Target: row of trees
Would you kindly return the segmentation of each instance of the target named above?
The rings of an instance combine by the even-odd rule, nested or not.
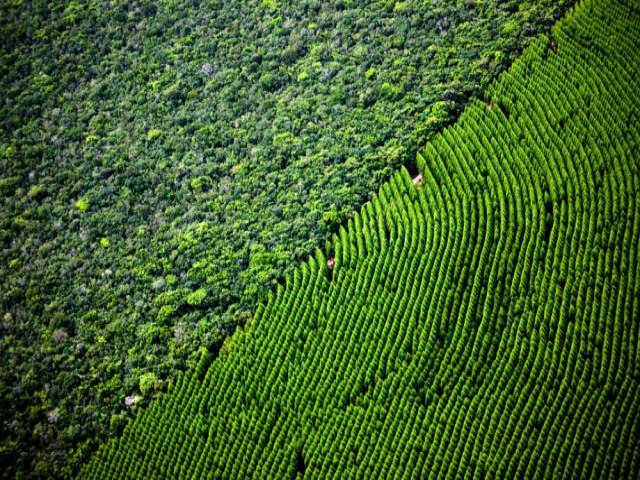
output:
[[[541,38],[487,94],[487,102],[476,101],[457,124],[432,141],[418,156],[419,182],[402,168],[330,243],[291,274],[258,310],[252,323],[228,339],[219,359],[184,376],[117,438],[106,444],[82,472],[81,478],[157,477],[186,478],[296,478],[451,478],[488,475],[503,478],[589,477],[624,478],[634,475],[639,455],[640,373],[638,363],[640,264],[636,261],[640,244],[640,170],[633,157],[640,135],[624,121],[640,114],[633,75],[640,67],[640,59],[628,50],[640,40],[639,10],[614,1],[586,0],[553,31],[554,39]]]

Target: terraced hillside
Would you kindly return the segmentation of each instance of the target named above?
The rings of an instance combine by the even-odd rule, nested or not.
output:
[[[476,101],[453,127],[429,144],[418,159],[420,177],[400,171],[329,246],[295,271],[257,312],[253,322],[227,342],[219,358],[207,368],[204,360],[126,428],[122,437],[108,442],[82,472],[81,478],[379,478],[446,478],[489,475],[504,478],[619,478],[637,475],[640,462],[640,263],[637,256],[640,243],[640,89],[634,76],[640,69],[640,2],[626,0],[584,0],[552,33],[535,44],[487,94],[485,103]]]

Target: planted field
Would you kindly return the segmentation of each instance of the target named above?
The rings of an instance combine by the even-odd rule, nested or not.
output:
[[[418,159],[420,177],[399,171],[328,246],[292,273],[257,312],[252,323],[234,335],[209,367],[205,358],[125,429],[123,436],[108,442],[82,471],[81,478],[295,478],[446,478],[487,475],[502,478],[619,478],[637,475],[640,462],[640,286],[638,252],[640,244],[640,90],[635,76],[640,69],[640,5],[636,1],[584,0],[552,33],[536,42],[486,94],[486,102],[475,101],[455,124],[424,149]]]

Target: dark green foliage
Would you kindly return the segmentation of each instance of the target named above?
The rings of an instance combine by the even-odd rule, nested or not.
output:
[[[328,251],[336,256],[333,271],[320,251],[287,276],[286,287],[278,287],[248,326],[235,332],[203,376],[203,367],[179,376],[170,389],[124,429],[123,437],[111,439],[81,473],[80,478],[295,478],[304,471],[304,478],[637,478],[640,455],[640,261],[639,81],[640,3],[614,0],[585,0],[549,36],[538,40],[486,94],[486,101],[475,100],[456,124],[426,146],[417,160],[422,185],[402,169],[334,236]]]
[[[200,346],[215,350],[227,333],[250,318],[250,309],[301,259],[327,239],[376,190],[395,168],[414,158],[415,150],[455,117],[528,43],[566,10],[569,1],[545,0],[522,2],[449,0],[420,2],[308,1],[87,1],[57,2],[10,0],[0,5],[0,340],[0,460],[2,475],[69,475],[103,437],[120,429],[126,418],[180,371],[195,364]],[[138,395],[141,399],[127,409],[123,399]]]

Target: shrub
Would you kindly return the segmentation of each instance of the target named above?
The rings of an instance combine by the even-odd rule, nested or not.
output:
[[[147,394],[152,392],[155,388],[155,386],[157,381],[157,377],[154,373],[150,372],[142,375],[139,380],[139,388],[142,394],[146,396]]]

